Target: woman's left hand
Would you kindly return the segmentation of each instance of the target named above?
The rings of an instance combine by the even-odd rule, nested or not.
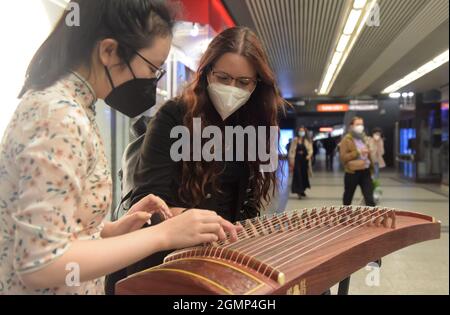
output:
[[[152,195],[148,195],[133,206],[125,216],[121,217],[118,221],[105,223],[104,228],[101,233],[102,238],[106,238],[118,236],[133,232],[142,228],[145,224],[150,221],[153,214],[159,213],[166,219],[173,217],[173,214],[165,202],[159,197]]]

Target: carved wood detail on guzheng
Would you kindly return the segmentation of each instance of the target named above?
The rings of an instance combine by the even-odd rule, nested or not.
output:
[[[118,283],[117,292],[128,295],[133,292],[155,294],[186,294],[190,292],[222,294],[320,294],[325,290],[371,262],[399,249],[423,241],[439,238],[440,232],[440,223],[428,216],[415,213],[384,208],[340,206],[308,209],[271,216],[265,216],[237,223],[244,228],[238,234],[238,241],[232,243],[227,240],[174,252],[166,257],[164,264],[130,277]]]
[[[250,256],[238,251],[225,248],[215,247],[211,246],[209,247],[199,247],[186,252],[184,252],[168,256],[164,262],[167,263],[179,260],[204,257],[205,258],[212,258],[235,263],[239,265],[245,266],[262,274],[262,275],[275,281],[282,285],[284,284],[284,274],[268,265]]]

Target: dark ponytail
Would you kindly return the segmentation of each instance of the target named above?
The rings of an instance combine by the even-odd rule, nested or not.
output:
[[[118,56],[125,62],[129,62],[133,56],[134,52],[151,45],[153,39],[159,36],[165,37],[172,35],[172,30],[174,23],[174,14],[169,7],[168,1],[160,0],[74,0],[70,2],[78,4],[80,16],[80,26],[67,26],[66,18],[70,11],[65,11],[52,32],[35,54],[27,70],[25,82],[19,96],[20,99],[28,90],[41,90],[50,86],[70,71],[82,65],[90,66],[92,53],[98,42],[107,38],[115,39],[119,43]]]

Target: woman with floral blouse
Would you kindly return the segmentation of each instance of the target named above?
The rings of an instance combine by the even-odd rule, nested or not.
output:
[[[104,294],[102,277],[134,263],[158,251],[187,247],[224,238],[227,231],[235,239],[237,228],[213,212],[193,209],[175,217],[164,201],[153,195],[145,197],[130,210],[127,216],[114,223],[102,223],[110,210],[112,183],[103,145],[95,119],[95,104],[98,98],[104,99],[108,105],[133,118],[155,104],[156,83],[164,74],[163,65],[171,47],[173,19],[167,1],[147,0],[78,0],[81,24],[77,28],[66,25],[66,11],[49,37],[38,50],[29,67],[24,87],[20,95],[21,101],[0,145],[0,294]],[[140,229],[156,212],[168,219],[159,225],[144,229]],[[78,271],[80,279],[78,284],[75,275]]]

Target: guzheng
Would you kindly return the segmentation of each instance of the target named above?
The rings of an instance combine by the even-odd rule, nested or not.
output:
[[[360,207],[354,208],[346,206],[297,211],[269,217],[265,216],[239,223],[245,228],[239,233],[239,241],[232,243],[227,241],[176,251],[166,257],[164,263],[158,266],[131,276],[116,284],[116,293],[120,295],[129,294],[214,295],[320,294],[368,264],[393,252],[416,243],[440,238],[440,223],[433,218],[422,214],[383,208]]]

